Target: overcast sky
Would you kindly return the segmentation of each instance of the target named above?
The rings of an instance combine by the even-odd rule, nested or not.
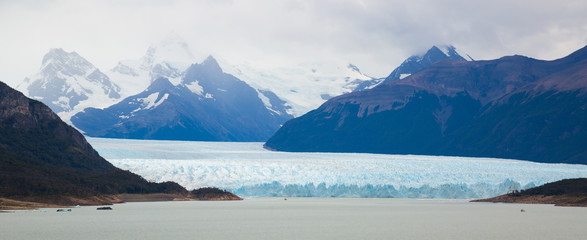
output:
[[[194,51],[215,56],[236,64],[246,62],[263,68],[332,61],[353,63],[370,76],[384,77],[411,54],[423,51],[435,44],[452,44],[476,59],[492,59],[507,55],[519,54],[547,60],[563,57],[587,44],[587,1],[583,0],[480,0],[347,0],[245,0],[156,1],[142,0],[62,1],[0,0],[0,80],[14,86],[38,70],[43,55],[51,48],[62,48],[68,51],[76,51],[103,71],[110,69],[121,59],[139,59],[150,45],[173,33],[182,36]]]

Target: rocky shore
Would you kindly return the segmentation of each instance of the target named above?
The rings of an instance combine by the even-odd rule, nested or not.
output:
[[[189,196],[191,199],[200,200],[206,200],[210,201],[211,200],[219,201],[234,200],[243,200],[243,199],[236,195],[227,191],[216,188],[211,188],[207,187],[209,188],[202,188],[194,190],[190,192]]]
[[[587,207],[587,178],[581,178],[577,179],[567,179],[547,184],[537,187],[520,191],[516,191],[503,195],[486,199],[473,200],[472,202],[483,202],[506,203],[542,204],[553,204],[556,206],[572,206]]]

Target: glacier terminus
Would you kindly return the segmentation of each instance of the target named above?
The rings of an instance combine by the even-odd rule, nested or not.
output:
[[[302,153],[276,152],[263,149],[261,142],[205,142],[183,141],[131,140],[98,138],[87,139],[101,155],[115,166],[139,174],[148,180],[157,182],[174,181],[189,189],[204,187],[219,187],[244,197],[267,196],[296,197],[347,197],[438,198],[455,198],[466,199],[491,197],[568,178],[587,177],[587,165],[559,164],[548,164],[506,159],[434,156],[345,153]]]

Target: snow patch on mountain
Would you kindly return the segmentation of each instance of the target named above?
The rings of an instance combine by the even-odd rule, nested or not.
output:
[[[198,84],[198,82],[197,80],[186,84],[184,84],[190,91],[197,94],[201,96],[204,96],[203,91],[204,91],[202,86]]]
[[[259,97],[266,107],[274,112],[276,111],[271,108],[273,107],[270,100],[270,99],[263,94],[258,90],[256,89],[258,97]]]
[[[409,74],[400,74],[400,78],[398,79],[402,79],[407,77],[411,75],[412,74],[407,73]]]
[[[140,110],[147,110],[155,108],[162,104],[169,96],[168,92],[164,94],[163,97],[159,98],[159,92],[156,92],[151,94],[145,98],[137,98],[136,101],[140,103],[141,103],[142,107],[137,109],[133,111],[133,113]]]

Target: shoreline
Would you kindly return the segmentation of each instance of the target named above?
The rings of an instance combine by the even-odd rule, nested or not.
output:
[[[80,204],[56,204],[37,202],[16,200],[7,198],[0,198],[0,213],[8,213],[15,210],[30,210],[44,208],[71,208],[77,206],[98,206],[111,205],[125,203],[148,202],[161,202],[184,201],[224,201],[245,200],[235,195],[239,199],[230,199],[226,197],[221,197],[205,199],[200,199],[189,196],[178,194],[153,193],[151,194],[126,194],[110,195],[105,197],[114,200],[109,203],[88,201],[87,199],[78,199]],[[505,195],[484,199],[432,199],[406,198],[412,200],[461,200],[473,203],[495,203],[518,204],[545,205],[553,205],[559,207],[587,207],[587,204],[579,204],[569,203],[569,198],[552,196],[535,196],[523,198],[512,198]],[[288,197],[259,197],[264,198],[288,199]],[[334,199],[347,199],[345,198],[331,198]],[[381,199],[379,198],[365,198],[368,199]],[[391,199],[400,199],[398,198],[388,198]],[[294,196],[290,199],[296,199]]]
[[[495,197],[491,198],[471,200],[471,202],[479,202],[496,203],[519,204],[551,204],[558,207],[587,207],[587,203],[580,201],[586,199],[582,197],[562,196],[547,196],[543,195],[529,196],[513,196],[503,195]]]
[[[0,198],[0,213],[7,213],[8,211],[17,210],[27,210],[43,208],[60,208],[69,207],[64,205],[51,204],[35,202],[23,201],[5,198]]]
[[[229,194],[210,196],[198,196],[177,194],[157,193],[151,193],[147,194],[121,194],[113,195],[95,196],[86,198],[64,197],[68,199],[68,204],[47,203],[12,199],[0,197],[0,212],[3,212],[15,210],[28,210],[44,208],[70,208],[78,205],[81,206],[101,206],[132,202],[153,202],[176,201],[228,201],[243,200],[243,199],[233,194]]]

